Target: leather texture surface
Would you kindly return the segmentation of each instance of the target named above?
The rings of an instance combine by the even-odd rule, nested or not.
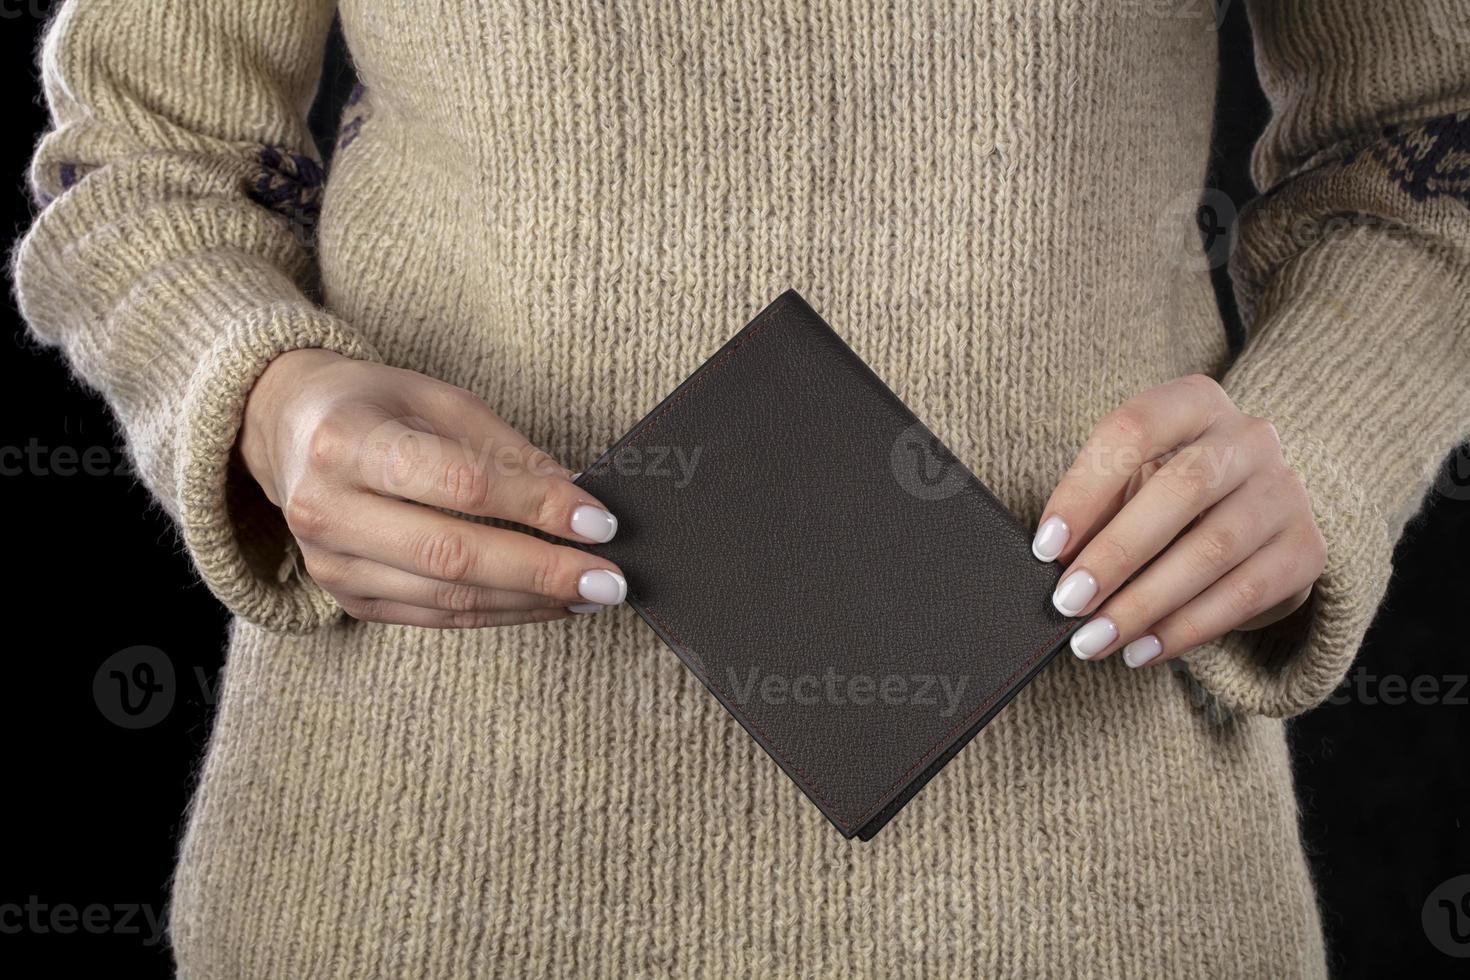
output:
[[[577,479],[616,513],[621,524],[615,541],[590,549],[620,564],[629,582],[629,603],[846,837],[871,838],[1036,674],[1080,623],[1058,615],[1049,601],[1059,570],[1032,557],[1029,533],[924,426],[794,290],[774,301]]]

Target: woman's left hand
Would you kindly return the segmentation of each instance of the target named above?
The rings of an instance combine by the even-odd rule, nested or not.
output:
[[[1301,479],[1286,463],[1273,425],[1239,410],[1215,380],[1196,374],[1155,388],[1128,401],[1101,421],[1047,503],[1032,549],[1038,559],[1068,564],[1052,600],[1062,614],[1090,618],[1071,638],[1072,651],[1082,659],[1097,660],[1120,649],[1131,668],[1167,661],[1232,630],[1260,628],[1284,617],[1303,604],[1324,567],[1325,545]]]

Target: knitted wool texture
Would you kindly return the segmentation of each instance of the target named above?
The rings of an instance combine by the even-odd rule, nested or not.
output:
[[[117,412],[142,477],[170,512],[205,582],[236,614],[219,712],[179,855],[170,932],[185,977],[1088,975],[1302,976],[1325,970],[1320,928],[1303,855],[1281,718],[1320,702],[1344,674],[1385,587],[1394,539],[1425,493],[1434,465],[1467,431],[1467,121],[1470,28],[1458,0],[1275,2],[1254,8],[1258,65],[1276,113],[1254,157],[1263,199],[1240,218],[1233,272],[1251,333],[1243,354],[1229,358],[1193,213],[1206,169],[1217,68],[1212,7],[1144,4],[630,0],[605,4],[343,0],[339,10],[361,80],[325,190],[305,123],[333,6],[323,0],[69,0],[48,34],[41,67],[54,120],[31,170],[39,214],[16,254],[18,297],[37,338],[56,347]],[[312,345],[410,368],[466,387],[573,470],[592,460],[778,292],[795,285],[1002,501],[1030,522],[1099,417],[1137,391],[1195,371],[1215,375],[1244,410],[1269,418],[1311,490],[1331,556],[1312,603],[1284,624],[1206,645],[1181,672],[1059,658],[871,844],[846,843],[629,610],[527,628],[439,632],[352,622],[300,569],[282,521],[229,462],[246,394],[273,355]]]

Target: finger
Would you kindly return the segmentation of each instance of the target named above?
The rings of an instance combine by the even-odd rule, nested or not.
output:
[[[618,521],[595,497],[573,484],[566,470],[487,410],[473,413],[473,421],[459,420],[461,432],[468,425],[478,426],[477,439],[448,438],[396,419],[381,423],[364,439],[360,470],[363,488],[440,508],[515,522],[561,537],[602,544],[614,537]]]
[[[1254,457],[1232,437],[1202,439],[1176,452],[1083,548],[1063,575],[1053,598],[1057,610],[1073,617],[1087,613],[1116,591],[1173,541],[1189,524],[1245,481],[1255,465]]]
[[[317,582],[334,594],[370,596],[416,606],[454,611],[517,611],[557,607],[563,604],[550,597],[432,579],[366,559],[345,555],[322,557],[313,555],[307,558],[307,570]]]
[[[1102,659],[1143,635],[1154,625],[1198,595],[1261,548],[1287,525],[1286,513],[1271,504],[1268,481],[1249,480],[1206,513],[1133,580],[1124,585],[1099,608],[1096,615],[1073,635],[1070,643],[1073,653],[1081,659]]]
[[[547,596],[563,604],[594,602],[606,605],[621,603],[626,597],[627,585],[616,564],[575,548],[549,543],[515,531],[481,525],[415,504],[361,493],[352,505],[307,521],[314,545],[326,550],[369,560],[434,580]]]
[[[1240,564],[1204,592],[1165,617],[1148,632],[1124,647],[1124,660],[1131,668],[1163,663],[1248,624],[1264,625],[1268,613],[1274,614],[1273,623],[1303,604],[1321,571],[1321,553],[1306,533],[1283,533]]]
[[[1194,375],[1154,388],[1126,402],[1099,422],[1073,463],[1049,497],[1032,549],[1042,561],[1068,560],[1123,507],[1129,482],[1147,462],[1199,437],[1231,402],[1216,382],[1202,375]]]
[[[462,629],[523,625],[566,618],[573,613],[565,607],[515,611],[454,611],[428,608],[382,599],[361,598],[343,600],[343,609],[351,616],[362,621],[429,628]]]

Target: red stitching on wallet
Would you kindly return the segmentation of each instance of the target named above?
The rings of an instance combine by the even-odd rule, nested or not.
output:
[[[877,797],[877,801],[857,819],[850,821],[835,813],[836,807],[816,786],[812,779],[789,759],[784,751],[740,706],[738,701],[716,681],[701,670],[695,671],[702,681],[721,695],[732,712],[747,726],[767,742],[778,761],[795,775],[809,793],[825,805],[835,822],[846,832],[862,826],[885,805],[890,794],[905,783],[963,730],[989,709],[1014,681],[1033,667],[1071,627],[1069,623],[1047,640],[1023,665],[992,691],[988,698],[963,720],[944,734],[902,775]],[[750,330],[744,337],[703,368],[699,375],[666,405],[643,423],[620,448],[633,447],[684,398],[700,386],[732,357],[749,346],[777,318],[773,316]],[[680,637],[672,627],[649,606],[630,595],[629,600],[660,625],[679,646],[698,657],[692,647]],[[616,452],[609,452],[606,457],[583,474],[582,485],[586,486],[610,464]],[[680,658],[690,670],[695,669]]]

